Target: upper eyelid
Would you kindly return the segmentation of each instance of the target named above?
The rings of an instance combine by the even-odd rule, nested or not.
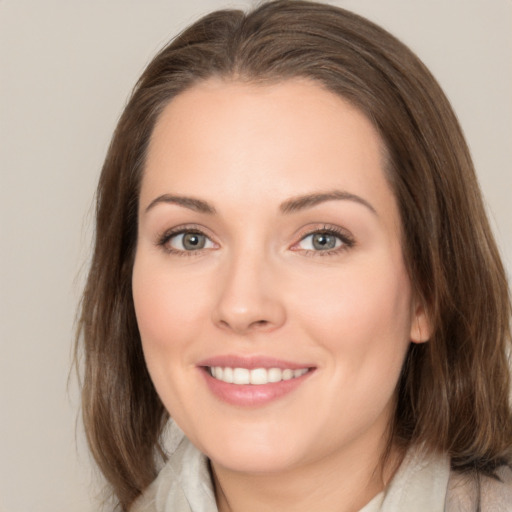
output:
[[[157,234],[155,245],[169,255],[182,256],[198,256],[205,253],[203,251],[210,251],[216,247],[205,247],[193,250],[180,249],[172,246],[170,242],[175,237],[189,233],[199,234],[206,237],[213,245],[218,245],[214,238],[206,233],[205,229],[191,225],[184,225],[171,228]]]
[[[319,223],[301,228],[293,237],[295,240],[290,247],[292,247],[298,244],[306,237],[319,233],[329,233],[340,238],[345,245],[355,245],[355,240],[351,232],[340,226],[324,223]],[[157,245],[161,245],[174,236],[186,233],[198,233],[205,236],[215,244],[219,244],[214,235],[210,233],[210,230],[199,224],[183,224],[162,231],[157,234],[156,241]]]
[[[160,231],[156,234],[155,241],[156,245],[160,246],[164,245],[168,243],[170,239],[176,236],[187,233],[197,233],[205,236],[211,241],[216,244],[217,244],[215,237],[211,235],[207,229],[202,226],[194,224],[184,224]]]
[[[340,226],[327,224],[320,224],[314,227],[308,227],[301,229],[297,235],[297,239],[301,240],[306,237],[318,233],[328,233],[344,238],[354,241],[354,237],[350,231]]]
[[[356,241],[353,235],[347,230],[338,226],[324,224],[315,228],[310,227],[308,230],[304,230],[298,237],[297,241],[293,243],[290,247],[291,250],[297,251],[301,250],[307,252],[327,254],[334,252],[338,252],[356,246]],[[342,244],[340,247],[323,251],[318,251],[307,249],[295,249],[304,239],[318,233],[327,233],[337,237],[341,240]]]
[[[196,224],[184,224],[180,225],[160,231],[157,236],[159,238],[163,236],[171,236],[180,234],[185,233],[189,233],[193,232],[203,234],[211,239],[212,236],[206,228],[200,225]]]

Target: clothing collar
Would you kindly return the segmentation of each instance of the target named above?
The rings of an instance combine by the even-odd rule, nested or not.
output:
[[[174,433],[176,448],[156,479],[132,507],[131,512],[218,512],[207,458],[180,432]],[[360,512],[437,512],[443,512],[445,508],[446,491],[450,474],[450,464],[447,456],[431,454],[417,448],[411,448],[407,453],[400,467],[386,489],[370,501]]]
[[[418,447],[412,447],[408,451],[396,473],[386,489],[370,501],[360,512],[407,512],[413,510],[417,512],[443,512],[445,508],[446,493],[450,476],[450,462],[448,456],[440,454],[430,454]]]

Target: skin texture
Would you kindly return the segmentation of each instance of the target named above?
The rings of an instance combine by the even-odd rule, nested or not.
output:
[[[141,188],[138,243],[133,273],[133,291],[136,313],[149,372],[165,406],[193,443],[210,458],[220,511],[299,510],[357,510],[382,489],[390,474],[376,470],[387,439],[387,429],[393,409],[395,388],[409,343],[428,339],[429,325],[420,307],[416,306],[401,251],[400,221],[395,199],[383,172],[383,148],[377,132],[362,114],[343,99],[310,82],[295,80],[266,86],[213,79],[196,85],[175,98],[165,109],[153,132]],[[259,406],[239,406],[224,402],[210,391],[198,362],[221,355],[262,356],[282,359],[315,369],[289,394]],[[358,196],[327,201],[283,213],[283,203],[304,195],[336,191]],[[202,250],[184,250],[181,236],[162,238],[171,229],[184,227],[206,234]],[[167,193],[207,201],[216,213],[199,212],[187,205],[154,200]],[[333,251],[315,249],[310,234],[327,228],[341,232]]]

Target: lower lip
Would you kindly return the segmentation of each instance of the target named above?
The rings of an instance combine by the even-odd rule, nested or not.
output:
[[[216,397],[225,402],[232,405],[244,407],[253,407],[262,406],[272,402],[292,392],[305,382],[309,376],[314,372],[310,370],[302,376],[278,382],[259,385],[240,385],[227,383],[212,377],[207,369],[203,367],[200,368],[209,389]]]

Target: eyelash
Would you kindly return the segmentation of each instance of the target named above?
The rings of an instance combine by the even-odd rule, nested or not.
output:
[[[172,248],[168,243],[175,236],[186,234],[195,234],[205,236],[207,239],[212,240],[199,226],[191,225],[186,226],[179,226],[166,231],[159,236],[157,240],[157,246],[161,247],[166,252],[173,255],[189,257],[192,256],[196,256],[204,252],[201,249],[193,251],[180,250]]]
[[[324,225],[320,228],[312,229],[301,235],[300,240],[292,246],[296,246],[301,242],[310,236],[317,234],[331,235],[337,238],[341,241],[342,245],[339,247],[328,250],[311,250],[291,249],[297,251],[301,250],[306,256],[321,257],[339,255],[339,254],[348,250],[355,246],[355,240],[347,231],[342,229],[337,226],[329,225]]]
[[[328,225],[324,225],[320,228],[312,229],[301,235],[299,241],[294,244],[291,250],[297,251],[301,251],[308,256],[318,256],[322,257],[335,255],[350,249],[355,246],[355,241],[351,235],[337,226]],[[210,240],[212,239],[198,226],[191,225],[189,226],[179,226],[166,231],[158,237],[156,245],[160,247],[166,252],[170,254],[187,257],[200,255],[205,250],[210,249],[186,250],[180,250],[172,248],[168,244],[171,239],[176,236],[186,234],[195,234],[204,236]],[[317,234],[323,234],[333,236],[340,240],[342,244],[340,247],[328,250],[292,249],[299,244],[309,236]]]

